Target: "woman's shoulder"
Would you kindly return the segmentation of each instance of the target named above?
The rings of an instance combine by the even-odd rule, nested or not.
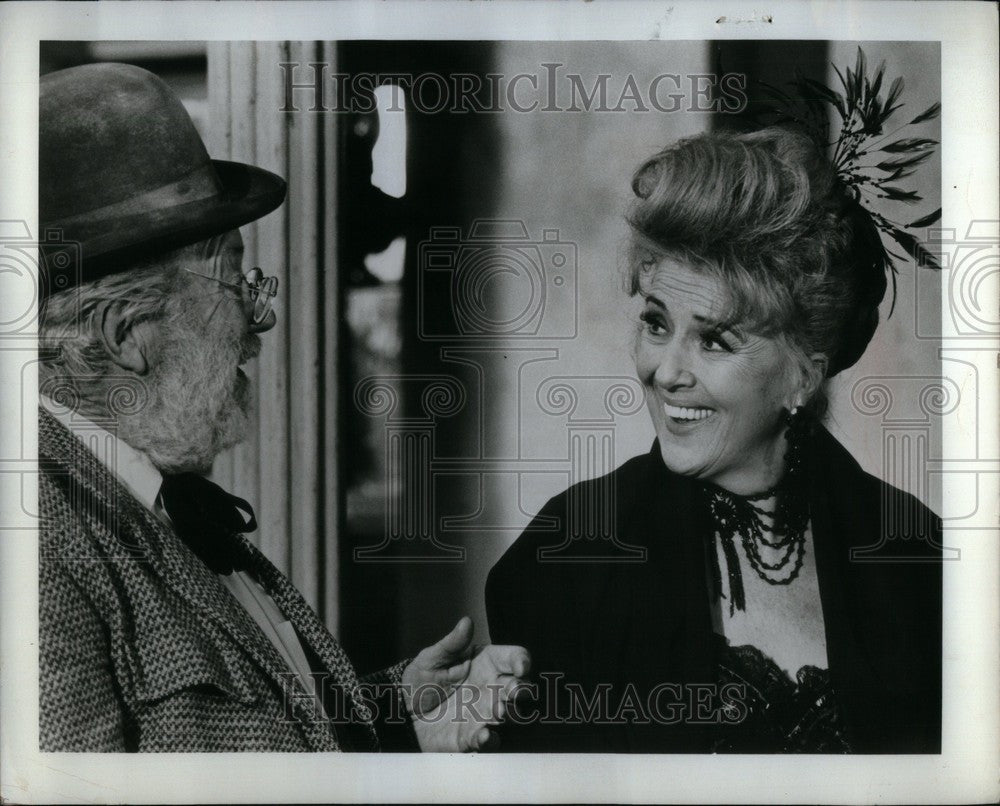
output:
[[[614,502],[614,510],[619,513],[632,507],[637,499],[645,495],[645,491],[652,483],[662,491],[672,476],[665,468],[659,453],[658,444],[654,443],[653,447],[649,452],[632,457],[610,472],[577,482],[549,498],[527,528],[526,532],[537,531],[541,521],[564,514],[568,508],[583,502],[598,504],[609,499]]]
[[[860,495],[866,501],[878,501],[888,494],[912,501],[913,505],[930,514],[934,514],[913,495],[895,486],[891,482],[864,470],[860,463],[844,445],[825,428],[819,427],[815,436],[814,449],[814,464],[816,480],[823,485],[828,485],[828,491],[832,494],[844,497]]]
[[[921,554],[940,555],[941,519],[915,495],[901,489],[890,482],[864,470],[856,458],[826,428],[819,428],[816,434],[813,453],[813,504],[822,503],[825,509],[841,527],[842,537],[857,545],[872,541],[907,553],[919,549]]]
[[[573,625],[599,618],[603,609],[621,607],[621,596],[606,597],[607,590],[622,590],[623,576],[629,578],[646,564],[648,532],[638,527],[650,516],[650,499],[662,492],[662,480],[667,474],[657,452],[633,457],[611,472],[572,485],[549,498],[491,569],[486,580],[485,597],[491,637],[495,642],[525,643],[534,653],[551,652],[553,644],[565,641]]]
[[[635,513],[644,511],[652,497],[663,493],[672,477],[662,463],[657,444],[651,451],[631,458],[615,469],[603,475],[578,482],[550,497],[496,564],[490,575],[522,574],[528,569],[536,569],[538,573],[555,574],[573,563],[545,563],[538,560],[544,553],[567,543],[573,533],[613,521],[617,532],[624,525],[629,532],[627,523]],[[585,552],[589,546],[600,551],[599,541],[576,540],[578,549]],[[577,515],[584,519],[584,523],[576,524]]]
[[[542,511],[561,508],[569,500],[583,496],[592,491],[614,489],[618,500],[622,500],[622,496],[632,499],[640,488],[655,478],[658,484],[668,483],[672,475],[666,469],[660,456],[658,443],[654,443],[652,449],[645,453],[632,457],[615,469],[607,473],[577,482],[550,498]]]

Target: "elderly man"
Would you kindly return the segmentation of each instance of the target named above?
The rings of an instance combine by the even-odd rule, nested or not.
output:
[[[40,218],[44,232],[58,231],[83,258],[77,266],[59,246],[44,249],[39,438],[41,537],[40,622],[40,743],[46,751],[107,751],[478,750],[492,747],[507,697],[528,669],[527,653],[518,647],[472,647],[469,619],[414,659],[361,681],[341,648],[292,585],[243,535],[256,527],[251,506],[204,479],[218,453],[242,440],[249,421],[250,387],[240,366],[261,350],[260,334],[273,327],[276,279],[242,271],[243,242],[237,228],[273,211],[286,195],[283,179],[252,166],[210,160],[185,110],[160,79],[135,67],[103,63],[43,76],[40,103]]]

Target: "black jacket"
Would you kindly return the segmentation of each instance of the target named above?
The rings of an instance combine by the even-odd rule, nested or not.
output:
[[[491,638],[495,643],[525,645],[531,652],[541,698],[518,706],[504,730],[504,749],[512,751],[613,752],[707,752],[726,714],[706,704],[706,687],[716,681],[715,637],[712,631],[705,531],[693,481],[667,471],[655,443],[649,454],[634,458],[606,477],[583,483],[551,499],[489,574],[486,596]],[[851,749],[863,753],[940,753],[941,713],[941,563],[939,520],[914,498],[867,474],[835,439],[822,428],[813,439],[810,510],[831,677]],[[623,548],[609,551],[607,539],[567,541],[567,524],[582,523],[600,499],[613,508],[613,536],[621,543],[644,551],[644,560],[631,560]],[[585,561],[583,556],[596,553],[617,555],[617,560]],[[540,550],[560,547],[556,553],[540,557]],[[866,552],[852,559],[852,549]]]

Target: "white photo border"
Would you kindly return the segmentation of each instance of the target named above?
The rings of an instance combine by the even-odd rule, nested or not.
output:
[[[15,522],[20,491],[5,481],[0,489],[0,514],[8,527],[0,539],[0,706],[0,783],[3,799],[15,802],[360,802],[473,801],[938,803],[996,801],[999,752],[998,540],[996,530],[945,534],[945,544],[962,548],[962,562],[945,563],[944,730],[941,756],[467,756],[309,754],[167,755],[42,754],[38,752],[37,535],[29,522]],[[0,9],[0,110],[0,220],[23,220],[37,233],[37,139],[39,42],[44,40],[461,39],[588,39],[643,40],[723,39],[934,40],[941,42],[943,115],[942,119],[943,227],[964,234],[973,220],[988,222],[995,234],[999,217],[997,180],[997,9],[995,4],[967,2],[644,3],[588,2],[99,3],[4,4]],[[996,436],[998,404],[997,344],[985,339],[969,357],[980,377],[979,410]],[[0,344],[0,411],[18,410],[22,386],[38,381],[23,355]],[[34,454],[36,435],[7,416],[0,418],[0,445],[22,444],[25,457]],[[950,491],[943,515],[960,511],[972,489]],[[944,422],[945,451],[961,439],[953,417]],[[983,488],[997,502],[999,476],[995,468]],[[19,301],[0,298],[0,321]]]

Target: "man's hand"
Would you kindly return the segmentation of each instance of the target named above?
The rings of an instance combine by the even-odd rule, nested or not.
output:
[[[451,632],[435,644],[422,650],[404,671],[402,677],[404,700],[414,719],[414,727],[422,752],[464,752],[496,749],[500,738],[489,728],[500,723],[505,715],[508,699],[520,691],[530,667],[530,656],[525,648],[514,646],[473,646],[472,641],[474,627],[470,618],[463,617]]]

